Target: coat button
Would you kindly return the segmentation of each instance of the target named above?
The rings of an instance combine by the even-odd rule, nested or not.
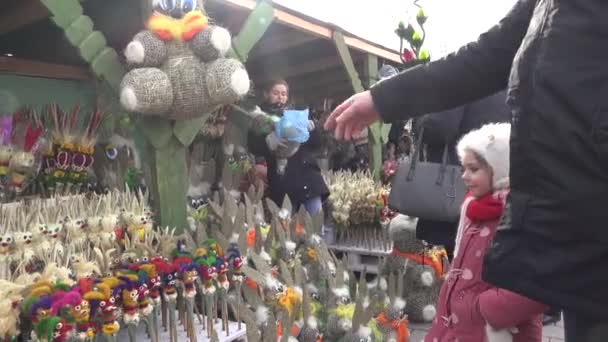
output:
[[[305,189],[303,190],[307,190],[308,188],[309,187],[305,185],[303,188]]]

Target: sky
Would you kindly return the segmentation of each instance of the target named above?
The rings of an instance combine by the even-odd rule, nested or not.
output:
[[[394,31],[400,21],[408,19],[408,8],[412,19],[416,12],[411,0],[344,0],[274,0],[274,2],[327,22],[335,24],[352,33],[395,50],[399,50],[399,40]],[[423,6],[429,18],[425,27],[427,31],[427,38],[425,46],[431,53],[433,59],[438,58],[477,38],[482,33],[500,20],[514,4],[516,0],[420,0],[419,4]]]

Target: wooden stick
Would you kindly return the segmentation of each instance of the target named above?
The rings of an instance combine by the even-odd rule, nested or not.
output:
[[[164,297],[165,296],[162,296],[161,301],[161,313],[162,325],[165,332],[166,332],[168,327],[167,322],[167,303]]]
[[[225,328],[226,336],[229,336],[230,334],[229,324],[228,317],[228,306],[227,301],[225,295],[222,300],[222,304],[223,308],[222,309],[222,314]]]
[[[212,312],[213,302],[213,295],[207,295],[205,300],[206,302],[206,308],[205,308],[207,316],[207,337],[211,339],[211,331],[214,330],[214,325]]]
[[[136,342],[137,338],[136,337],[137,331],[136,333],[137,325],[131,323],[127,325],[127,328],[129,339],[130,342]]]
[[[236,309],[236,318],[238,326],[238,330],[240,331],[242,326],[240,316],[240,312],[241,292],[241,287],[242,283],[238,280],[235,285],[236,297],[237,304]]]
[[[168,312],[169,320],[169,324],[170,342],[179,342],[177,341],[176,312],[176,308],[177,304],[175,301],[171,301],[168,303],[168,307],[169,313]]]
[[[193,342],[197,342],[197,337],[194,330],[194,298],[187,298],[185,301],[187,316],[186,323],[187,321],[188,330],[187,330],[190,337],[190,341]]]

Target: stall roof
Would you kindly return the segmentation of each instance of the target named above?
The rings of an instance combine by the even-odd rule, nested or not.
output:
[[[392,62],[401,63],[400,57],[398,52],[348,32],[334,24],[322,21],[281,5],[274,3],[275,11],[275,20],[279,23],[318,37],[331,40],[334,31],[341,31],[344,35],[347,46],[365,53],[369,53]],[[229,6],[250,11],[256,6],[256,0],[215,0],[215,2],[224,3]]]
[[[352,85],[337,52],[333,39],[334,32],[342,32],[358,73],[365,76],[364,62],[367,55],[377,56],[381,63],[399,64],[398,52],[352,34],[335,25],[316,19],[273,2],[274,20],[262,38],[248,55],[247,68],[256,85],[260,87],[274,78],[286,78],[291,86],[292,94],[305,101],[327,97],[343,97],[353,93]],[[15,55],[27,70],[39,70],[39,76],[82,78],[87,72],[87,65],[63,36],[63,32],[50,21],[48,10],[37,0],[0,0],[0,56],[6,54]],[[109,45],[121,54],[126,45],[143,25],[142,1],[108,0],[83,1],[84,13],[92,18],[96,29],[103,33]],[[220,25],[226,27],[234,35],[238,34],[249,14],[258,2],[254,0],[205,0],[205,6],[211,18]],[[52,67],[57,71],[52,74],[44,74]],[[48,63],[43,69],[36,61]]]

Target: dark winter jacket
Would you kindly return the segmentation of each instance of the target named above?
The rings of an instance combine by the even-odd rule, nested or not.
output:
[[[424,127],[423,138],[427,160],[433,162],[442,162],[445,145],[448,147],[448,163],[452,165],[460,165],[456,152],[456,144],[463,135],[488,123],[508,122],[511,116],[509,108],[506,103],[506,91],[501,91],[495,94],[462,106],[444,111],[428,114],[417,120],[414,133],[419,135],[421,127]],[[419,218],[416,231],[417,238],[432,244],[445,246],[450,256],[453,251],[457,222],[443,222]]]
[[[282,203],[285,195],[288,195],[295,209],[303,205],[309,199],[320,196],[324,201],[329,194],[329,190],[322,176],[321,171],[316,158],[316,153],[320,146],[321,136],[319,130],[319,126],[315,130],[311,131],[309,140],[300,146],[297,152],[291,157],[288,160],[287,166],[283,175],[277,174],[277,168],[276,159],[272,152],[269,150],[265,140],[266,136],[261,135],[257,132],[250,130],[248,134],[248,144],[250,152],[257,156],[264,157],[268,165],[267,171],[269,194],[270,198],[278,204]]]
[[[494,285],[514,291],[545,303],[591,317],[608,318],[608,291],[603,287],[608,281],[608,274],[605,270],[608,253],[608,121],[608,48],[605,43],[608,39],[608,2],[604,0],[519,0],[504,19],[477,40],[444,59],[412,69],[377,84],[371,91],[376,107],[386,121],[404,120],[404,113],[413,116],[454,107],[490,94],[508,86],[509,103],[512,109],[511,165],[510,180],[512,189],[495,239],[485,258],[484,279]]]

